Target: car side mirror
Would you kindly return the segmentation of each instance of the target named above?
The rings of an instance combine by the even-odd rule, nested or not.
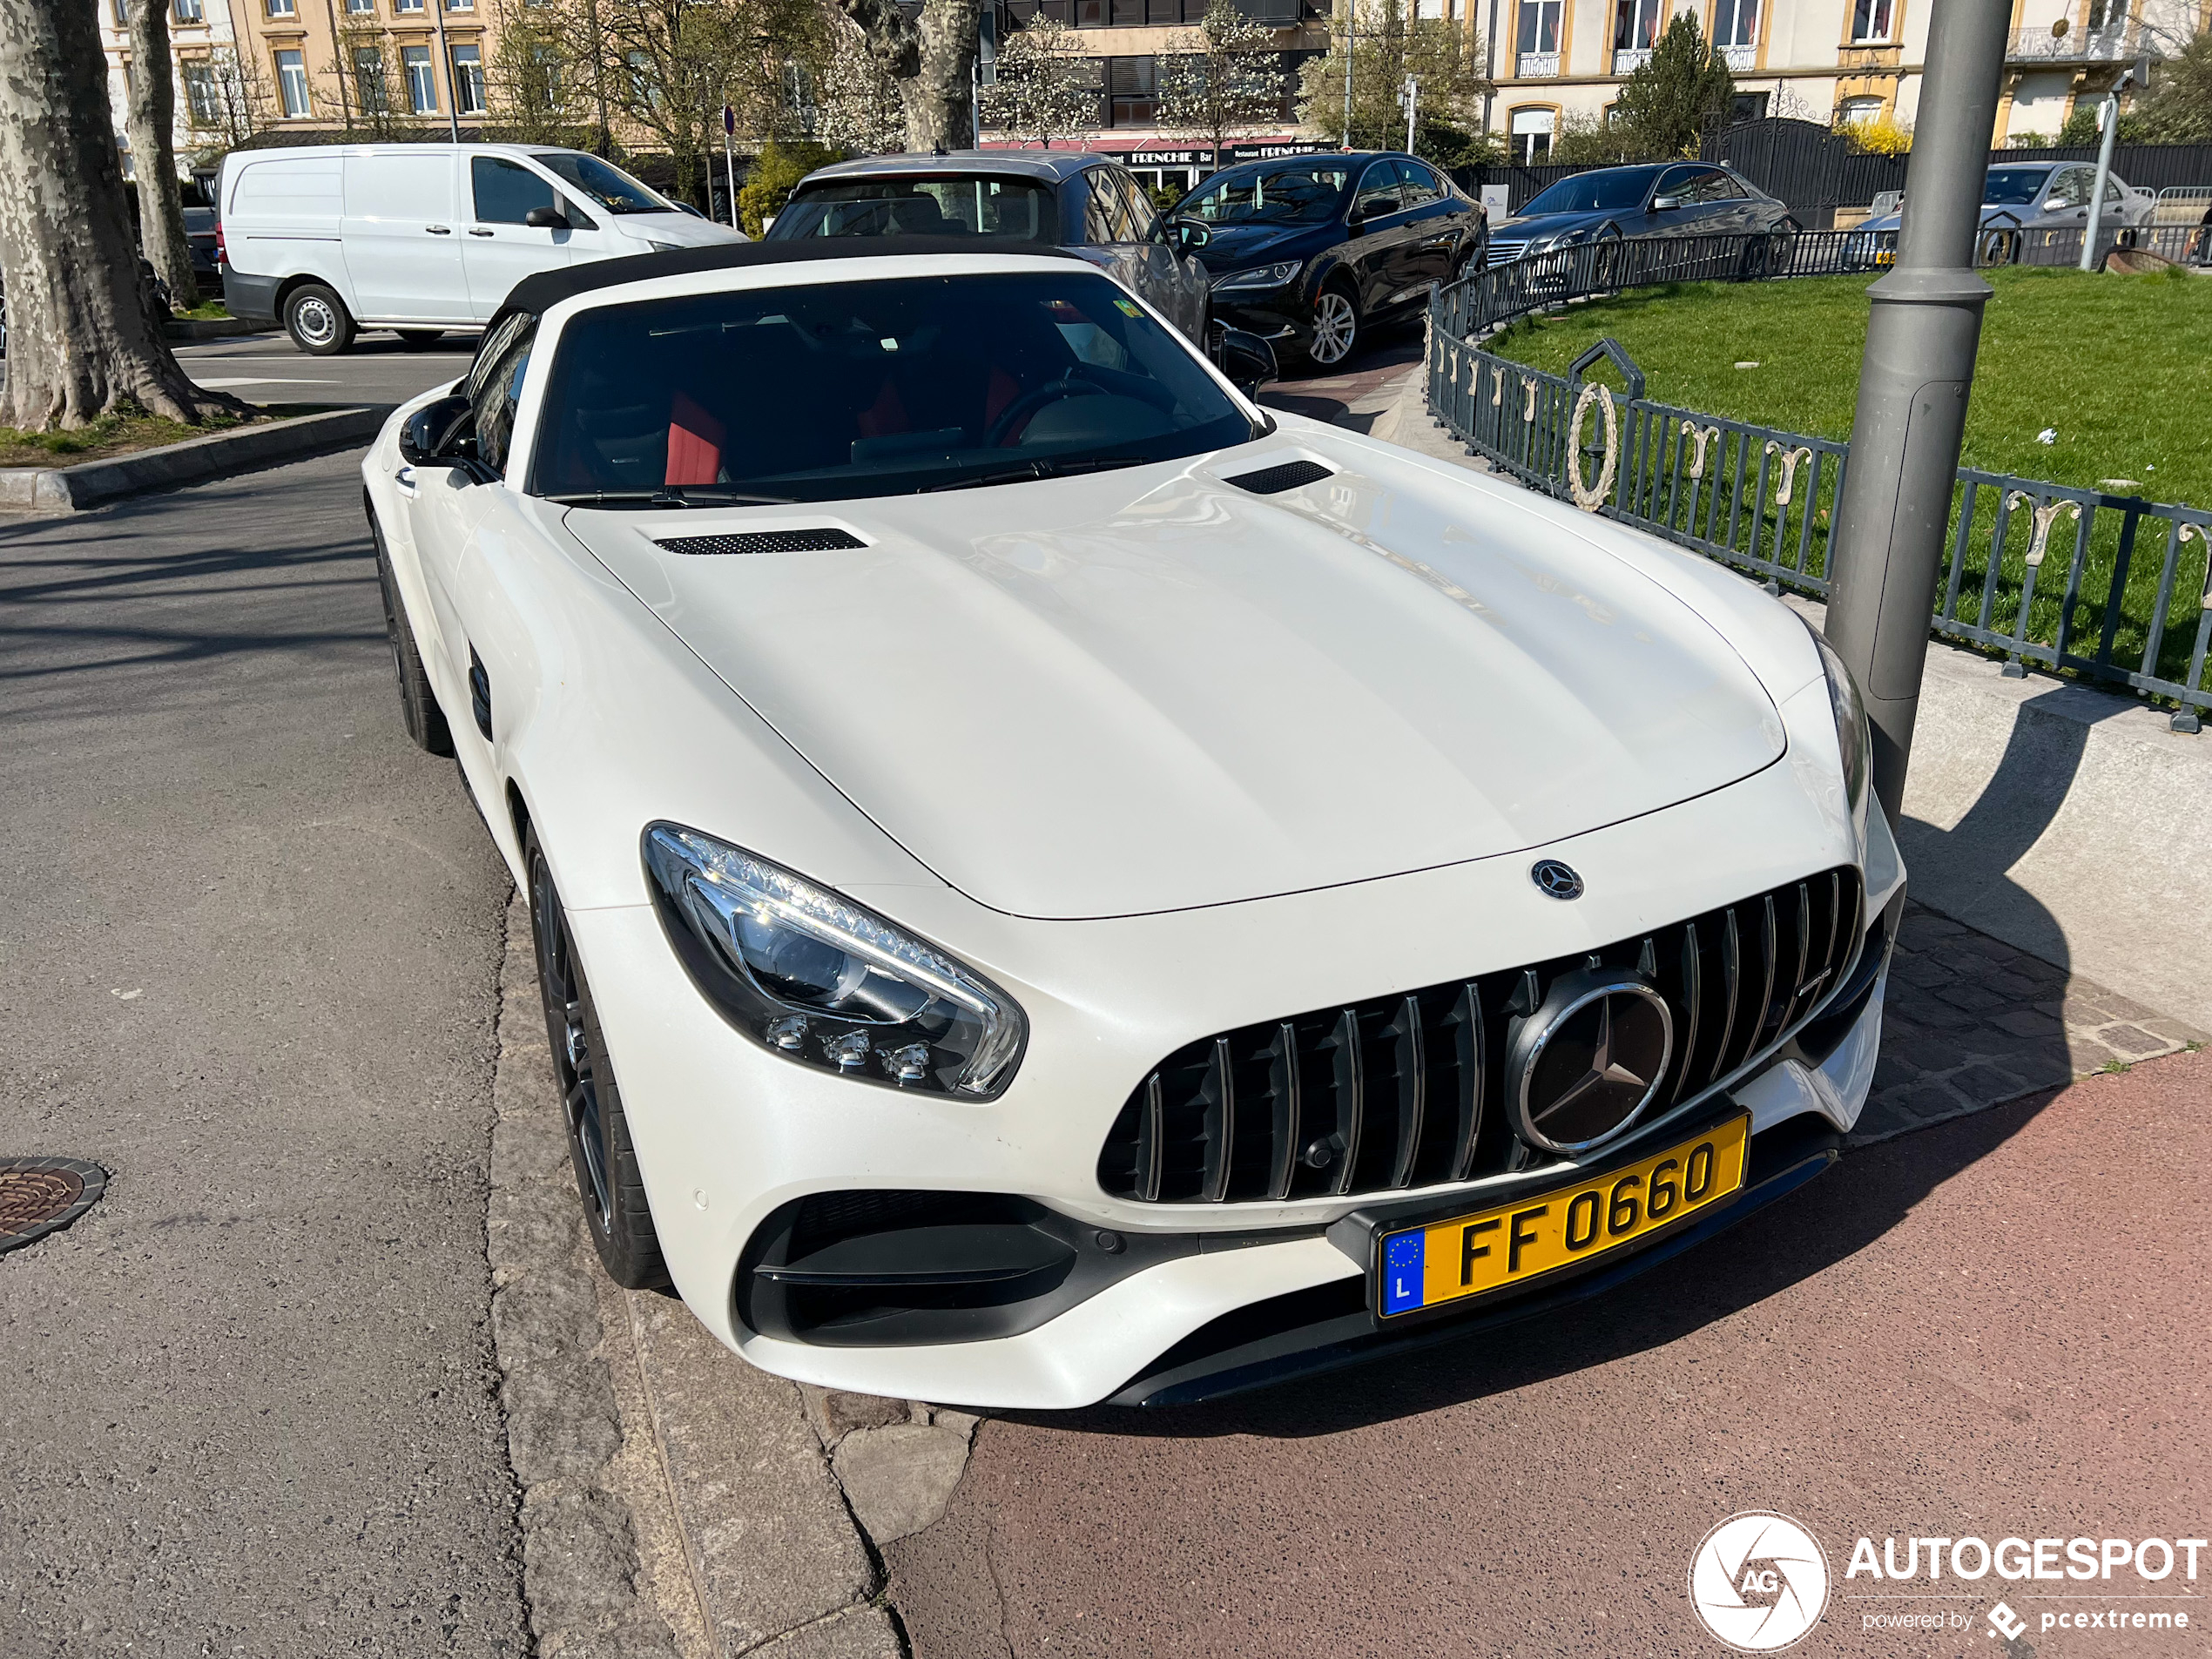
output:
[[[1208,246],[1211,239],[1210,227],[1193,220],[1177,219],[1173,222],[1168,234],[1180,252],[1190,253]]]
[[[1683,206],[1687,199],[1680,194],[1662,194],[1654,198],[1650,205],[1651,212],[1666,212],[1678,209]]]
[[[540,206],[528,209],[523,223],[527,227],[550,230],[566,230],[571,228],[570,221],[557,206]]]
[[[449,395],[418,409],[403,422],[397,439],[402,461],[417,469],[441,468],[474,469],[473,406],[465,396]]]
[[[1213,342],[1212,356],[1225,376],[1248,396],[1254,395],[1261,386],[1278,378],[1280,371],[1272,346],[1264,338],[1250,331],[1217,326],[1220,329]]]

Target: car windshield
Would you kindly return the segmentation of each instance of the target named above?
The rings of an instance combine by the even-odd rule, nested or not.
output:
[[[1177,216],[1213,224],[1258,223],[1313,224],[1324,222],[1333,217],[1351,180],[1352,169],[1345,164],[1305,163],[1269,171],[1228,176],[1214,181],[1184,201],[1176,210]]]
[[[1555,183],[1527,203],[1515,217],[1525,218],[1553,213],[1631,210],[1641,206],[1657,172],[1650,167],[1602,171],[1572,177]]]
[[[2023,206],[2033,203],[2050,175],[2049,169],[2014,168],[1992,168],[1987,174],[1984,199],[1985,205]]]
[[[579,504],[689,505],[735,499],[832,500],[1011,482],[1189,455],[1250,440],[1258,429],[1193,354],[1109,279],[1070,260],[1069,272],[866,280],[742,290],[585,310],[563,330],[549,374],[529,486],[533,493]]]
[[[620,215],[677,212],[674,206],[617,167],[596,157],[574,152],[533,152],[534,159],[613,214]]]
[[[1053,195],[1045,183],[1023,178],[970,175],[918,177],[902,176],[828,180],[803,188],[776,218],[767,237],[774,241],[813,237],[982,233],[1049,243],[1058,240]]]

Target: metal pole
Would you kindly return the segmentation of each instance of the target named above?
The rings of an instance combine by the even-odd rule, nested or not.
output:
[[[1347,20],[1346,37],[1343,148],[1348,151],[1352,149],[1353,67],[1356,43],[1356,0],[1345,0]]]
[[[1414,145],[1419,85],[1417,77],[1407,75],[1403,94],[1407,119],[1406,153],[1414,154]]]
[[[1849,459],[1831,550],[1827,635],[1858,680],[1872,724],[1874,790],[1893,822],[1898,817],[1984,307],[1991,291],[1971,266],[2012,8],[2010,0],[1946,0],[1931,10],[1930,37],[1895,268],[1869,288],[1871,307]]]
[[[725,158],[725,182],[729,199],[730,224],[734,230],[740,226],[737,189],[734,178],[733,140],[735,120],[733,108],[725,103],[722,112]]]
[[[457,84],[443,24],[443,15],[446,0],[431,0],[438,53],[443,61],[448,92],[447,98],[450,141],[459,143]]]
[[[2096,269],[2094,251],[2101,226],[2105,196],[2118,124],[2120,91],[2125,90],[2132,78],[2132,71],[2124,73],[2117,85],[2107,94],[2100,107],[2101,144],[2093,195],[2079,269],[2087,273]]]

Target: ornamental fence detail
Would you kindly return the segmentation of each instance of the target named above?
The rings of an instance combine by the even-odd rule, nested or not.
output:
[[[1581,295],[1657,281],[1830,273],[1849,258],[1851,232],[1786,238],[1710,237],[1563,250],[1471,276],[1433,296],[1425,374],[1431,415],[1468,448],[1531,488],[1691,549],[1781,589],[1825,597],[1833,563],[1833,521],[1849,463],[1849,443],[1679,408],[1649,397],[1645,374],[1611,338],[1584,351],[1564,374],[1537,369],[1482,349],[1481,338],[1509,318]],[[2212,699],[2206,671],[2212,617],[2212,510],[1960,468],[1931,631],[2003,654],[2008,675],[2033,665],[2170,699],[2175,730],[2195,732]],[[1761,243],[1769,245],[1757,271],[1743,262]]]

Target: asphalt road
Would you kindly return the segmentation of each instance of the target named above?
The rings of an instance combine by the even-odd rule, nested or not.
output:
[[[407,350],[393,334],[363,334],[347,354],[320,358],[299,352],[281,331],[199,342],[179,342],[174,348],[179,362],[196,383],[259,403],[357,402],[396,404],[435,385],[452,381],[465,371],[476,347],[476,334],[447,334],[428,350]]]
[[[517,1656],[526,1652],[511,1478],[489,1348],[485,1231],[491,1025],[508,880],[447,763],[409,748],[399,725],[354,458],[333,456],[84,516],[0,529],[0,1155],[65,1155],[102,1162],[114,1176],[104,1202],[70,1230],[0,1258],[0,1655]]]
[[[1399,1368],[1355,1370],[1215,1408],[986,1421],[946,1519],[886,1550],[892,1591],[919,1659],[1007,1656],[1720,1655],[1693,1621],[1685,1580],[1698,1541],[1733,1512],[1774,1509],[1804,1522],[1827,1548],[1835,1595],[1797,1653],[1876,1656],[2201,1654],[2201,1632],[2060,1632],[1993,1646],[1984,1617],[2000,1593],[2036,1631],[2054,1595],[2101,1585],[1944,1582],[1959,1600],[1871,1602],[1885,1587],[1843,1576],[1857,1536],[2202,1537],[2212,1494],[2212,1424],[2203,1361],[2212,1244],[2212,1052],[2156,1062],[1862,1151],[1784,1205],[1556,1325],[1448,1345]],[[1864,1615],[1902,1607],[1966,1614],[1955,1635],[1865,1630]],[[2212,1561],[2201,1581],[2109,1587],[2195,1594],[2196,1602],[2130,1602],[2212,1621]]]

